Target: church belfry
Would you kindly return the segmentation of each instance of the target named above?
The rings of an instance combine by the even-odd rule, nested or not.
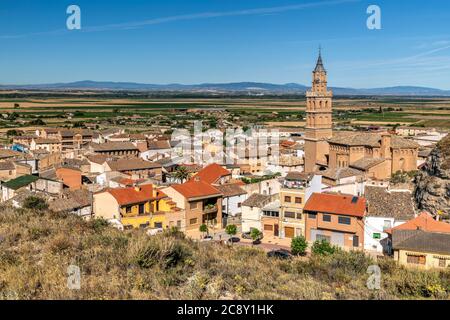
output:
[[[321,50],[319,50],[319,56],[313,73],[312,86],[311,90],[306,93],[307,102],[306,107],[306,119],[305,142],[305,172],[312,172],[321,167],[328,167],[328,162],[329,146],[327,140],[332,137],[332,92],[327,87],[327,73],[324,67],[322,59]]]

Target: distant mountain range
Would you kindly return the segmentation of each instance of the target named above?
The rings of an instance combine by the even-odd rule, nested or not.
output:
[[[76,82],[30,85],[0,85],[0,90],[106,90],[120,90],[143,91],[174,91],[216,93],[244,93],[257,95],[272,94],[304,94],[309,87],[307,86],[295,83],[278,84],[251,82],[221,83],[208,83],[187,85],[181,84],[148,84],[128,82],[109,82],[87,81],[80,81]],[[398,86],[392,87],[362,89],[331,87],[335,95],[368,95],[391,96],[450,96],[450,90],[442,90],[433,88],[409,86]]]

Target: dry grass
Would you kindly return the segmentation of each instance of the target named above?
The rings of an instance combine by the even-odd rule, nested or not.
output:
[[[139,231],[121,232],[108,226],[101,221],[86,222],[74,216],[0,208],[0,298],[7,299],[384,299],[407,298],[449,298],[450,272],[433,272],[411,271],[399,268],[389,261],[380,264],[383,271],[382,290],[372,291],[366,288],[367,275],[366,268],[374,261],[360,253],[339,253],[329,257],[297,258],[290,260],[269,259],[262,250],[240,246],[229,247],[210,243],[199,244],[187,239],[181,234],[172,232],[150,237]],[[67,286],[67,267],[73,263],[81,268],[81,290],[70,290]]]

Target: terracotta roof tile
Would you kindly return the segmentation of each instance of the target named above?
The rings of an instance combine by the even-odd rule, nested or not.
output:
[[[143,185],[139,187],[134,187],[111,189],[109,189],[105,192],[109,192],[117,201],[121,205],[126,205],[145,202],[156,198],[153,195],[153,185],[149,184],[150,185]],[[161,192],[159,192],[160,197],[166,196]]]
[[[359,217],[363,217],[365,213],[366,207],[366,199],[363,197],[358,197],[350,195],[342,195],[319,193],[313,193],[312,195],[306,203],[304,207],[304,211],[310,211],[317,212],[330,213],[353,216]]]
[[[185,183],[177,185],[172,185],[171,187],[181,194],[186,198],[193,198],[210,196],[217,195],[221,195],[221,193],[218,189],[203,181],[197,181],[191,180]]]
[[[424,212],[417,217],[387,231],[389,234],[396,230],[421,230],[429,232],[433,232],[450,233],[450,224],[445,222],[437,221],[428,213]]]
[[[211,184],[216,182],[222,177],[227,176],[231,176],[231,172],[225,169],[221,166],[219,164],[213,163],[200,170],[191,180],[197,178],[201,179],[200,180]]]

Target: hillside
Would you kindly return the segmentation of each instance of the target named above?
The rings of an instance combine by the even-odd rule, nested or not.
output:
[[[78,217],[31,210],[17,210],[1,207],[0,212],[0,298],[5,299],[314,299],[347,299],[450,298],[450,272],[424,272],[408,270],[396,267],[391,261],[380,261],[382,272],[382,289],[376,292],[366,289],[367,267],[374,262],[360,253],[337,253],[331,256],[282,260],[267,258],[263,251],[237,245],[230,247],[209,243],[198,244],[186,239],[176,231],[153,237],[149,237],[138,231],[121,232],[108,226],[102,221],[85,222]],[[82,274],[80,291],[67,289],[67,267],[72,264],[80,266]]]
[[[450,136],[447,136],[439,142],[435,149],[431,153],[426,163],[425,170],[420,172],[416,178],[416,185],[415,196],[419,209],[425,210],[432,213],[440,212],[445,213],[450,212]]]

